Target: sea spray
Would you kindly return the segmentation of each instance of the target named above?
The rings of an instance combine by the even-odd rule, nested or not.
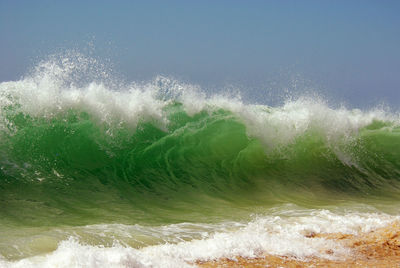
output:
[[[400,162],[400,139],[399,116],[384,109],[362,110],[330,107],[320,98],[305,97],[287,101],[281,106],[252,105],[244,102],[238,97],[204,94],[199,87],[162,77],[146,83],[118,83],[112,80],[103,67],[96,70],[96,61],[77,54],[72,54],[65,58],[54,57],[42,62],[21,80],[0,83],[0,230],[4,234],[0,241],[0,254],[4,256],[4,265],[11,265],[9,261],[25,259],[12,265],[54,265],[61,263],[94,266],[101,263],[119,266],[139,265],[162,266],[160,262],[185,265],[197,259],[238,255],[249,256],[265,251],[275,254],[293,254],[299,257],[318,254],[325,242],[309,246],[302,232],[296,229],[285,230],[286,223],[279,221],[273,223],[279,229],[262,234],[266,225],[252,234],[246,232],[254,226],[253,215],[264,215],[260,221],[269,221],[272,209],[290,214],[295,225],[312,228],[313,209],[328,209],[328,218],[335,218],[334,224],[338,225],[346,219],[345,212],[350,209],[356,210],[355,218],[366,212],[375,222],[388,217],[387,223],[396,218],[390,214],[398,214]],[[267,246],[278,239],[273,233],[286,234],[287,245],[280,247],[282,251]],[[197,245],[216,249],[202,255],[190,256]],[[150,257],[165,247],[164,259],[157,263]],[[187,234],[179,224],[193,224],[201,227]],[[172,234],[162,233],[157,239],[151,236],[171,226],[176,229]],[[127,238],[115,233],[119,226],[125,226]],[[304,207],[308,209],[304,219],[296,216]],[[332,244],[339,257],[346,253]],[[286,204],[294,204],[294,209],[280,209]],[[228,228],[220,229],[227,222],[234,223]],[[236,242],[246,240],[244,248]],[[86,253],[93,256],[82,262]],[[53,252],[46,257],[37,255]]]

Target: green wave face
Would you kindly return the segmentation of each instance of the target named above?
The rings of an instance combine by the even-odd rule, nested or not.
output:
[[[246,104],[237,99],[218,96],[207,96],[195,87],[160,77],[147,84],[109,85],[98,80],[107,70],[96,67],[96,61],[71,52],[61,59],[56,57],[38,64],[30,75],[18,81],[0,83],[0,230],[5,226],[37,227],[72,226],[102,223],[143,224],[156,225],[179,222],[214,222],[247,218],[252,213],[257,214],[281,204],[292,203],[304,207],[338,206],[342,203],[358,202],[387,205],[399,200],[400,144],[399,116],[378,109],[369,111],[333,109],[319,100],[303,98],[286,102],[281,108]]]
[[[246,247],[256,241],[274,241],[284,233],[285,243],[301,238],[299,249],[304,247],[303,235],[299,235],[298,225],[306,229],[327,226],[332,230],[341,225],[349,227],[380,224],[395,217],[385,214],[400,215],[400,115],[379,109],[367,111],[331,108],[322,101],[314,98],[300,98],[278,107],[246,104],[239,99],[214,95],[208,96],[196,87],[160,77],[149,83],[122,85],[98,81],[98,77],[107,72],[96,67],[96,61],[72,53],[61,59],[56,58],[40,63],[30,75],[18,81],[0,83],[0,266],[20,265],[11,261],[22,260],[25,267],[31,261],[49,260],[53,253],[62,254],[69,263],[78,263],[79,257],[71,257],[71,251],[83,255],[86,262],[89,255],[104,247],[114,251],[117,242],[139,259],[146,256],[146,247],[163,248],[164,243],[173,251],[182,246],[179,242],[201,239],[205,244],[201,248],[215,247],[214,233],[229,235],[217,238]],[[126,260],[117,249],[117,259]],[[166,250],[168,258],[176,253]],[[183,254],[193,250],[189,245]],[[249,246],[248,251],[260,250]]]
[[[344,132],[334,139],[317,122],[311,122],[300,134],[296,134],[283,144],[278,140],[294,127],[285,123],[279,128],[269,120],[257,122],[264,131],[278,134],[274,136],[250,133],[254,123],[248,122],[236,112],[216,106],[189,113],[181,101],[167,101],[162,108],[163,119],[140,117],[136,125],[113,119],[106,122],[101,120],[89,109],[79,106],[45,114],[33,114],[26,111],[17,103],[1,107],[3,126],[1,133],[0,160],[1,169],[0,174],[0,221],[4,224],[15,224],[31,226],[80,225],[107,222],[134,223],[138,222],[157,223],[193,221],[199,218],[227,218],[257,211],[261,208],[288,202],[308,206],[337,204],[342,201],[355,199],[374,200],[396,200],[399,193],[400,151],[400,129],[394,121],[374,120],[352,132]],[[263,108],[256,112],[268,117],[279,115],[278,111]]]

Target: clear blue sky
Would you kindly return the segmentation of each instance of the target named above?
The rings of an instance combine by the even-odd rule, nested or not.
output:
[[[24,75],[32,64],[49,54],[65,49],[76,48],[87,49],[89,41],[94,43],[96,56],[110,60],[120,74],[128,80],[147,80],[159,74],[171,76],[207,87],[239,86],[256,100],[269,88],[281,89],[289,85],[293,87],[293,81],[297,79],[300,87],[314,87],[354,106],[368,106],[384,101],[395,107],[400,107],[400,1],[326,1],[322,0],[310,1],[235,1],[72,1],[12,1],[0,0],[0,81],[14,80]]]

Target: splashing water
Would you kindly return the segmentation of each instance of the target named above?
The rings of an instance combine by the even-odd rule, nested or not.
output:
[[[400,143],[399,115],[380,109],[367,111],[330,108],[322,99],[304,98],[288,101],[280,107],[246,104],[239,98],[204,94],[199,87],[159,76],[148,83],[117,84],[103,65],[78,53],[70,53],[61,58],[54,57],[42,62],[28,75],[20,80],[0,83],[0,230],[3,235],[0,239],[0,266],[32,267],[75,266],[186,266],[199,259],[211,259],[217,257],[254,256],[261,252],[302,257],[313,255],[339,259],[347,250],[321,239],[310,241],[303,236],[307,230],[316,230],[352,232],[356,229],[381,226],[397,218],[399,201]],[[335,250],[334,256],[323,256],[321,249],[328,247]]]

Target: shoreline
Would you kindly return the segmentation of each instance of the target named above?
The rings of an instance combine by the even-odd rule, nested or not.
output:
[[[400,266],[400,221],[395,221],[387,226],[365,233],[360,233],[356,235],[337,233],[312,233],[306,236],[308,239],[319,238],[323,238],[329,240],[333,240],[339,243],[346,248],[350,249],[351,254],[342,260],[333,260],[318,258],[311,256],[305,260],[296,258],[289,256],[278,256],[266,254],[255,258],[246,258],[238,256],[234,259],[228,259],[226,258],[208,261],[198,261],[194,263],[199,267],[205,268],[228,267],[288,267],[292,268],[309,267],[343,267],[350,268],[354,267],[358,268],[365,267],[396,267]],[[328,250],[326,253],[333,254],[331,253]]]

